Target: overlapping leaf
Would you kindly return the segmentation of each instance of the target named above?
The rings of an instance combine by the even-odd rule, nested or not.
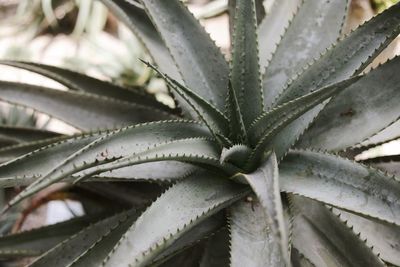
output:
[[[336,96],[326,107],[321,113],[313,124],[301,138],[299,146],[304,147],[324,148],[330,150],[339,150],[357,144],[388,126],[399,118],[400,111],[398,101],[400,94],[400,78],[397,74],[400,67],[400,57],[396,57],[369,73],[362,79],[343,92]]]
[[[17,195],[9,204],[12,205],[44,188],[49,185],[78,172],[83,170],[122,158],[134,155],[137,153],[145,151],[157,144],[179,139],[202,137],[209,137],[209,133],[203,125],[190,121],[168,121],[164,122],[157,122],[127,127],[98,138],[62,160],[58,165],[53,165],[51,170]]]
[[[172,117],[169,113],[148,107],[144,105],[134,104],[113,99],[85,93],[58,90],[42,87],[18,83],[8,82],[0,82],[0,99],[4,101],[32,108],[38,111],[48,114],[66,122],[80,129],[85,130],[111,128],[118,126],[150,121],[169,119]]]
[[[274,106],[282,104],[319,88],[348,78],[355,74],[358,74],[379,55],[379,54],[400,32],[400,2],[391,8],[373,18],[341,41],[337,45],[330,49],[311,65],[300,75],[288,85],[286,89],[277,98],[274,102]],[[275,149],[278,155],[280,150],[284,152],[291,147],[319,113],[323,109],[324,105],[322,104],[317,106],[289,125],[275,138],[274,142],[279,148]]]
[[[169,50],[179,70],[186,85],[199,95],[215,106],[221,111],[224,107],[224,100],[227,94],[228,74],[228,66],[222,54],[199,23],[179,0],[172,0],[168,1],[158,0],[141,0],[147,13],[157,29]]]
[[[80,73],[69,70],[49,65],[29,62],[17,61],[0,61],[0,64],[11,66],[28,70],[39,74],[54,80],[65,86],[71,90],[81,91],[101,96],[118,99],[118,100],[130,102],[142,105],[146,105],[158,109],[171,112],[169,108],[157,101],[155,97],[145,92],[144,88],[135,88],[129,89],[118,86],[108,82],[102,81]]]
[[[37,256],[45,252],[81,230],[90,224],[102,218],[104,216],[85,216],[78,218],[72,219],[68,221],[24,232],[0,237],[0,254],[1,258],[26,257],[33,256]]]
[[[233,89],[238,100],[239,108],[242,115],[245,126],[248,127],[254,119],[260,115],[263,111],[263,94],[261,89],[260,72],[258,52],[257,31],[255,4],[255,0],[236,0],[236,7],[234,29],[234,36],[232,42],[233,51],[230,75],[230,79]]]
[[[286,84],[306,67],[314,58],[318,58],[321,53],[335,42],[340,35],[347,8],[348,1],[344,0],[304,0],[300,5],[298,12],[291,22],[279,43],[265,71],[263,79],[263,85],[266,107],[270,108],[279,94],[281,94]],[[296,10],[299,1],[280,1],[276,3],[283,10],[288,4],[291,7],[280,12],[289,12],[289,15]],[[276,17],[275,23],[279,23],[286,22],[281,17]],[[280,16],[279,12],[272,10],[274,16]],[[259,47],[263,51],[264,47]],[[291,2],[289,3],[280,3],[282,2]],[[274,42],[274,39],[268,41]],[[263,61],[267,59],[262,58]]]
[[[145,266],[178,238],[206,218],[239,199],[249,192],[247,187],[243,187],[209,173],[202,173],[174,185],[161,196],[145,211],[128,231],[107,258],[104,265],[116,267],[132,264],[136,266]]]
[[[388,176],[381,172],[340,157],[328,154],[310,151],[294,151],[289,153],[280,166],[280,178],[281,190],[292,193],[304,196],[332,205],[363,216],[372,217],[393,224],[400,225],[400,182],[394,178]]]
[[[383,267],[385,265],[359,237],[335,215],[321,204],[311,200],[296,196],[292,196],[296,211],[296,215],[294,221],[294,225],[293,246],[300,252],[310,261],[316,266],[378,266]]]

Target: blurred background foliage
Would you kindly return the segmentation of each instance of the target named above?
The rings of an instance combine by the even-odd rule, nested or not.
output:
[[[391,6],[399,1],[400,0],[372,0],[371,3],[374,10],[378,13],[382,12],[382,11]]]

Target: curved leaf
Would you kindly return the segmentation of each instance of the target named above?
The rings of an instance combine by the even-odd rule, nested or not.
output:
[[[378,266],[383,267],[385,265],[359,237],[337,217],[329,210],[319,203],[305,198],[293,196],[292,200],[297,211],[294,222],[293,246],[316,266],[335,266],[339,267],[345,266],[352,267],[357,266],[361,267],[368,266]]]
[[[215,107],[190,89],[182,85],[178,82],[167,75],[157,70],[157,68],[149,63],[143,61],[145,64],[157,72],[177,94],[181,96],[193,109],[197,113],[200,118],[207,126],[213,134],[216,139],[218,140],[220,136],[228,136],[229,124],[228,120],[223,113],[222,113]],[[222,140],[224,145],[226,137]]]
[[[58,137],[54,138],[46,139],[18,144],[6,147],[0,148],[0,163],[3,163],[14,159],[25,154],[27,154],[38,149],[42,147],[44,147],[50,144],[60,142],[69,138],[71,136],[61,136],[63,137]]]
[[[208,173],[201,173],[174,185],[162,195],[143,213],[132,227],[127,232],[110,254],[104,263],[104,266],[126,266],[133,263],[137,266],[145,266],[178,238],[208,217],[237,200],[241,198],[248,193],[248,188],[233,183],[221,178]]]
[[[107,132],[99,133],[87,134],[79,136],[75,136],[43,147],[21,156],[15,159],[0,165],[0,187],[5,187],[26,185],[49,172],[66,158],[83,147],[105,134]]]
[[[377,145],[397,139],[400,139],[400,119],[399,119],[377,133],[371,136],[362,142],[356,147],[368,146],[372,146]]]
[[[99,138],[90,143],[64,159],[57,165],[53,165],[51,171],[37,180],[21,192],[8,204],[12,206],[27,197],[52,184],[80,171],[122,158],[131,157],[138,153],[143,152],[157,144],[185,138],[205,137],[209,137],[209,132],[205,129],[203,125],[190,121],[165,121],[161,122],[157,122],[137,125],[117,130]]]
[[[340,216],[341,220],[346,221],[346,224],[352,228],[355,233],[360,233],[360,238],[365,241],[368,246],[373,247],[373,251],[378,254],[381,259],[394,265],[399,266],[400,264],[400,227],[394,225],[388,224],[374,220],[355,215],[338,209],[335,209],[332,211]]]
[[[340,94],[333,98],[301,138],[299,147],[308,147],[321,148],[329,150],[339,150],[357,144],[388,126],[399,118],[400,110],[397,99],[400,99],[400,78],[398,74],[400,67],[400,57],[396,57],[366,75],[362,79]]]
[[[228,172],[232,172],[237,171],[235,167],[228,165],[221,165],[218,158],[219,154],[219,148],[214,140],[212,140],[205,138],[188,138],[168,142],[157,145],[150,148],[145,151],[141,152],[129,157],[119,159],[82,171],[79,180],[104,172],[128,166],[152,162],[171,161],[179,161],[208,166],[209,168],[224,169]],[[176,177],[175,179],[183,178],[181,177]],[[57,180],[61,178],[53,178]]]
[[[10,258],[21,257],[36,256],[41,254],[55,246],[61,242],[90,224],[102,218],[102,216],[85,216],[52,225],[46,226],[28,231],[4,236],[0,237],[0,258]]]
[[[222,54],[199,23],[179,0],[171,0],[167,1],[161,0],[141,0],[149,16],[159,32],[170,52],[184,80],[186,85],[196,93],[215,106],[221,111],[224,107],[224,100],[227,94],[228,76],[228,66]]]
[[[81,91],[102,96],[113,98],[120,100],[153,107],[162,110],[171,112],[171,109],[159,102],[142,88],[141,87],[130,89],[121,87],[114,84],[91,77],[74,71],[49,65],[29,62],[17,61],[10,61],[0,60],[0,64],[11,66],[34,72],[49,78],[58,82],[72,90]]]
[[[61,135],[61,134],[54,132],[41,129],[25,127],[14,126],[4,125],[0,125],[0,139],[9,139],[14,140],[18,143],[29,142],[45,139],[53,138],[62,136]]]
[[[263,87],[266,107],[270,108],[275,101],[276,97],[281,93],[285,85],[313,59],[318,57],[327,48],[336,41],[340,35],[343,22],[347,11],[348,1],[344,0],[305,0],[302,4],[288,27],[276,49],[266,69],[263,79]],[[291,1],[290,6],[292,11],[297,9],[298,1]],[[289,9],[284,12],[290,12]],[[327,84],[319,84],[322,86]]]
[[[181,179],[187,177],[200,169],[200,167],[194,165],[186,162],[173,161],[171,160],[169,161],[165,161],[142,163],[139,165],[134,165],[111,170],[109,171],[103,172],[93,177],[93,179],[101,181],[101,178],[112,181],[115,180],[119,180],[123,181],[132,180],[138,181],[142,180],[158,182],[168,182]],[[80,178],[80,172],[75,176]]]
[[[378,171],[340,157],[328,154],[310,151],[294,151],[289,153],[280,166],[280,178],[281,190],[292,193],[308,197],[354,213],[379,219],[393,224],[400,225],[400,182]]]
[[[381,51],[389,45],[392,40],[397,37],[400,32],[400,2],[369,21],[341,41],[334,47],[330,49],[315,62],[310,66],[297,78],[291,83],[287,87],[283,92],[276,100],[274,105],[279,105],[297,97],[308,93],[322,86],[341,81],[359,73],[378,56]],[[306,113],[303,116],[286,127],[276,139],[276,143],[285,151],[291,147],[308,127],[325,105],[319,105]],[[277,156],[279,151],[276,148]]]
[[[277,157],[280,159],[286,152],[289,147],[286,139],[284,138],[291,139],[284,133],[288,125],[291,126],[291,123],[296,123],[296,121],[302,121],[304,116],[307,116],[308,112],[312,112],[313,108],[325,100],[341,92],[360,78],[358,77],[354,77],[347,80],[322,88],[302,97],[298,98],[271,110],[263,115],[252,124],[251,131],[252,135],[250,140],[254,141],[255,147],[246,163],[246,168],[250,170],[253,169],[263,156],[265,151],[273,150],[276,151]]]
[[[274,51],[276,50],[277,46],[289,25],[303,1],[304,0],[283,0],[279,1],[275,1],[272,6],[270,11],[262,21],[258,28],[258,41],[260,49],[260,64],[261,70],[264,70],[268,64]]]
[[[109,8],[111,12],[125,24],[139,39],[146,48],[161,70],[175,79],[179,79],[180,75],[168,50],[160,36],[144,10],[136,3],[132,1],[123,1],[103,0],[99,0]]]
[[[102,249],[111,248],[119,239],[130,226],[138,216],[138,212],[134,209],[114,215],[114,216],[107,218],[87,227],[47,252],[31,264],[29,266],[33,267],[64,266],[69,266],[77,259],[91,252],[101,252]],[[103,253],[105,257],[108,251]],[[101,258],[96,260],[101,262]]]
[[[294,120],[298,118],[306,112],[327,99],[340,93],[347,88],[358,81],[361,78],[357,76],[347,80],[319,89],[304,96],[295,99],[270,110],[262,115],[253,122],[249,130],[249,139],[253,144],[257,144],[261,138],[264,138],[265,134],[272,131],[278,131]]]
[[[24,84],[0,81],[0,100],[32,108],[64,121],[78,128],[86,130],[102,128],[111,128],[118,126],[142,122],[167,119],[173,116],[169,114],[143,105],[132,104],[113,99],[96,96],[91,94],[68,91],[64,91]]]

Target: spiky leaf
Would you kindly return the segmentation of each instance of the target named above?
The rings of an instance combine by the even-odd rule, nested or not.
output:
[[[270,60],[272,55],[275,51],[285,32],[291,21],[295,15],[303,1],[304,0],[282,0],[284,1],[274,2],[270,10],[264,19],[263,19],[258,28],[258,40],[260,51],[260,69],[264,70]]]
[[[245,126],[248,127],[254,119],[260,115],[263,111],[263,100],[261,87],[257,37],[257,27],[255,5],[255,0],[236,0],[236,7],[234,29],[234,37],[232,41],[233,50],[230,77],[233,89],[237,97],[240,111],[242,115]]]
[[[171,118],[171,115],[163,111],[158,111],[147,106],[125,102],[113,99],[85,93],[58,90],[25,84],[1,81],[0,84],[1,100],[20,105],[32,108],[55,117],[68,123],[78,128],[87,130],[103,128],[112,128],[118,126],[142,122],[166,119]]]
[[[266,216],[266,224],[271,232],[270,241],[273,242],[273,246],[279,246],[279,251],[275,253],[270,255],[271,259],[267,259],[270,263],[274,262],[273,258],[283,264],[289,265],[288,247],[289,247],[287,234],[284,220],[282,204],[280,193],[279,182],[278,165],[275,153],[271,153],[264,161],[260,168],[254,172],[249,174],[241,174],[240,178],[244,179],[251,187],[261,205]]]
[[[295,248],[316,266],[378,266],[383,267],[385,265],[359,237],[335,215],[321,204],[311,200],[302,197],[292,196],[296,211],[296,215],[294,221],[294,227],[293,244]]]
[[[102,218],[104,216],[85,216],[78,218],[72,219],[68,221],[27,231],[0,237],[0,257],[3,258],[37,256],[45,252],[81,230],[90,224]]]
[[[387,176],[381,172],[340,157],[324,153],[309,151],[294,151],[289,153],[280,166],[280,182],[282,190],[314,199],[358,214],[375,218],[398,225],[400,225],[400,182],[391,177]]]
[[[270,228],[269,219],[265,213],[264,208],[256,199],[251,202],[241,201],[232,207],[230,224],[231,232],[231,267],[250,266],[260,267],[263,266],[286,266],[281,256],[281,248]]]
[[[168,1],[158,0],[141,0],[149,16],[159,32],[170,52],[184,80],[186,85],[220,110],[224,109],[224,101],[227,91],[228,66],[224,58],[219,50],[202,27],[193,16],[179,0],[172,0]]]
[[[348,3],[348,0],[304,0],[298,11],[285,32],[274,53],[271,60],[267,66],[263,79],[263,85],[266,107],[269,108],[275,102],[275,98],[281,93],[287,83],[294,77],[315,58],[318,58],[321,53],[332,44],[336,41],[340,34]],[[295,10],[297,1],[290,1],[291,10]],[[280,22],[282,17],[277,17],[276,20]],[[279,5],[282,5],[280,0]]]
[[[176,239],[209,216],[239,199],[249,192],[247,188],[237,185],[208,173],[202,173],[174,185],[169,189],[148,208],[128,231],[110,254],[105,262],[105,266],[111,266],[115,267],[133,264],[136,266],[144,266],[157,256],[164,249],[171,245]]]
[[[334,98],[321,113],[311,127],[301,139],[299,146],[304,147],[324,148],[330,150],[339,150],[357,144],[386,127],[398,119],[399,115],[399,107],[397,99],[400,97],[400,78],[397,74],[400,67],[400,57],[397,57],[367,74],[364,78]]]
[[[381,51],[400,33],[400,2],[391,8],[373,18],[341,41],[337,45],[330,49],[307,69],[296,79],[290,84],[276,100],[274,105],[282,104],[297,97],[308,93],[320,87],[349,78],[353,75],[359,73],[378,56]],[[279,150],[287,151],[296,141],[299,137],[308,127],[324,106],[321,104],[305,114],[302,117],[286,127],[276,139],[276,144],[280,146]],[[277,148],[276,153],[279,154]]]
[[[97,252],[101,253],[99,246],[106,247],[111,243],[110,250],[122,235],[129,227],[137,217],[138,212],[134,209],[126,211],[100,221],[94,224],[90,225],[52,249],[50,250],[41,257],[28,266],[34,267],[57,266],[70,266],[75,261],[79,261],[80,258],[91,252]],[[118,235],[116,239],[106,238],[114,234]],[[102,254],[106,257],[108,251]],[[101,262],[101,258],[96,260]]]
[[[86,75],[70,70],[48,65],[36,63],[19,61],[0,61],[0,64],[6,65],[28,70],[39,74],[54,80],[65,86],[69,89],[74,90],[81,91],[93,94],[117,99],[122,101],[126,101],[138,104],[145,105],[158,109],[171,112],[171,109],[170,109],[156,100],[155,97],[149,94],[142,88],[137,88],[129,89],[118,86],[111,83],[96,79]]]

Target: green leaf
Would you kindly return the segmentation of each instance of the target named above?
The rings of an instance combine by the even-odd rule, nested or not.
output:
[[[100,262],[101,264],[102,259],[91,257],[95,254],[106,256],[107,254],[118,241],[124,233],[132,224],[138,216],[138,212],[134,209],[120,213],[108,218],[107,218],[87,227],[47,252],[31,264],[29,266],[33,267],[64,266],[70,266],[73,262],[81,260],[91,260],[88,262],[93,263]],[[97,265],[88,265],[92,267]]]
[[[360,237],[362,240],[366,240],[365,242],[368,246],[373,247],[373,251],[378,254],[381,259],[394,265],[400,266],[400,241],[398,237],[400,236],[400,227],[359,216],[338,209],[334,209],[333,212],[339,216],[342,221],[346,221],[346,224],[352,228],[355,233],[360,233]]]
[[[234,26],[234,36],[232,42],[233,49],[230,76],[231,83],[237,97],[240,111],[242,115],[245,126],[248,127],[253,120],[263,112],[263,94],[261,88],[260,72],[258,52],[257,33],[257,27],[255,5],[254,0],[236,0],[236,6]]]
[[[230,139],[234,143],[248,143],[247,137],[247,133],[246,129],[240,109],[238,99],[235,91],[233,88],[231,83],[229,82],[228,90],[227,107],[227,112],[229,121],[230,131]]]
[[[131,89],[121,87],[108,82],[104,81],[73,71],[49,65],[29,62],[15,61],[4,61],[0,60],[0,64],[11,66],[28,70],[39,74],[49,78],[58,82],[72,90],[81,91],[106,97],[112,98],[137,104],[149,106],[162,110],[171,112],[171,109],[159,102],[151,95],[147,93],[144,89],[139,87]]]
[[[302,120],[302,116],[306,116],[309,111],[327,99],[341,92],[353,83],[357,82],[361,78],[356,76],[347,80],[322,88],[304,96],[288,102],[271,110],[263,115],[253,123],[250,129],[252,134],[249,139],[255,144],[255,148],[247,161],[247,169],[252,169],[257,166],[265,151],[273,150],[276,151],[277,157],[280,158],[285,154],[288,148],[285,138],[289,137],[281,132],[291,123],[296,120]]]
[[[229,140],[224,136],[228,136],[229,126],[229,122],[223,113],[222,113],[214,106],[206,100],[194,92],[190,89],[182,85],[178,82],[166,74],[162,73],[154,66],[147,62],[143,61],[145,64],[157,72],[177,94],[181,96],[193,109],[207,126],[213,134],[216,139],[221,141],[223,145],[229,145]],[[222,141],[220,137],[223,137]]]
[[[120,168],[109,171],[103,172],[93,177],[93,180],[101,181],[103,179],[113,181],[125,181],[129,180],[139,181],[144,180],[150,182],[152,181],[160,183],[161,182],[169,182],[187,177],[196,171],[197,171],[201,168],[190,163],[168,160],[170,161],[165,161],[142,163],[139,165],[134,165]],[[79,173],[73,176],[79,178],[80,174]]]
[[[289,266],[290,261],[288,251],[289,246],[288,241],[288,237],[286,231],[286,226],[284,220],[282,204],[279,185],[278,165],[275,153],[272,153],[266,160],[261,167],[252,173],[246,174],[240,174],[241,178],[245,180],[250,185],[258,200],[266,217],[265,225],[267,225],[271,233],[268,239],[272,243],[271,247],[279,246],[279,250],[268,256],[267,262],[274,266],[273,264],[276,260],[281,264]],[[257,262],[261,263],[265,256],[264,256],[259,259],[253,259]],[[236,265],[239,266],[254,266],[252,265],[245,264],[243,265]],[[239,259],[242,255],[238,255]],[[256,232],[251,234],[256,234]]]
[[[263,71],[270,61],[272,56],[283,36],[290,24],[292,20],[303,1],[304,0],[282,0],[280,1],[275,1],[272,6],[270,10],[264,19],[263,19],[258,28],[258,39],[260,50],[260,66]],[[309,12],[313,12],[310,9]]]
[[[151,107],[121,101],[80,92],[64,91],[42,87],[18,83],[0,81],[0,100],[28,107],[55,117],[71,125],[81,129],[88,130],[102,128],[111,128],[118,126],[148,121],[161,120],[173,117],[166,112],[157,110]]]
[[[316,266],[338,266],[343,267],[358,266],[362,267],[367,266],[378,266],[383,267],[385,265],[359,237],[337,217],[329,210],[319,203],[308,199],[296,196],[292,196],[292,201],[294,202],[297,213],[294,220],[293,246]]]
[[[400,68],[400,57],[396,57],[369,73],[359,81],[346,90],[339,94],[331,101],[319,115],[312,125],[300,139],[299,147],[306,147],[323,148],[329,150],[340,150],[358,143],[373,135],[397,120],[399,118],[400,108],[396,100],[400,98],[400,77],[397,75]]]
[[[231,209],[230,229],[231,231],[231,267],[254,266],[286,266],[281,256],[281,248],[274,235],[270,230],[270,219],[265,213],[264,207],[255,199],[251,199],[250,201],[241,201],[234,204]]]
[[[342,26],[346,13],[349,0],[304,0],[298,11],[288,27],[276,49],[266,69],[263,79],[263,87],[266,107],[270,108],[275,101],[276,97],[281,93],[285,85],[311,61],[325,51],[331,44],[335,42],[340,35]],[[281,12],[293,12],[297,7],[299,1],[291,1],[290,5],[291,9],[287,9]],[[278,18],[275,20],[282,24],[280,14],[272,10],[273,14]],[[316,87],[320,87],[329,84],[326,83]],[[272,45],[276,44],[275,38],[270,41],[275,41]],[[275,4],[281,5],[281,1]],[[285,8],[282,4],[281,9]],[[268,26],[274,27],[274,24]],[[297,98],[293,96],[291,99]],[[282,100],[279,104],[283,104]],[[262,60],[267,60],[263,57]]]
[[[0,258],[12,258],[34,256],[38,256],[56,245],[95,221],[103,217],[99,215],[97,216],[86,216],[80,217],[52,225],[46,226],[28,231],[13,234],[0,237]]]
[[[66,158],[83,147],[105,134],[107,132],[98,132],[100,133],[87,134],[71,137],[67,139],[47,145],[15,159],[0,165],[0,187],[22,186],[27,185],[38,178],[45,175],[62,162]]]
[[[316,89],[316,88],[348,78],[353,75],[361,73],[380,53],[385,48],[400,34],[400,3],[393,6],[364,24],[335,45],[310,66],[296,79],[288,86],[275,102],[275,104],[283,103]]]
[[[209,137],[209,132],[200,124],[195,122],[194,121],[166,121],[143,124],[127,127],[108,134],[97,139],[65,158],[57,165],[53,165],[51,170],[28,187],[20,192],[9,204],[11,206],[28,197],[42,189],[48,186],[80,171],[122,158],[128,157],[145,151],[157,144],[186,138]]]
[[[25,127],[15,126],[4,125],[0,125],[0,139],[8,139],[15,140],[16,143],[30,142],[45,139],[59,137],[62,135],[55,132],[45,130],[41,129]]]
[[[275,131],[277,132],[283,128],[288,124],[298,118],[306,112],[331,97],[339,94],[344,90],[353,84],[358,84],[360,77],[356,76],[347,80],[331,85],[325,87],[293,100],[276,107],[265,113],[253,122],[249,130],[249,139],[253,145],[257,144],[268,132]]]
[[[149,16],[159,32],[170,52],[181,74],[186,85],[199,95],[222,111],[224,107],[224,99],[227,94],[228,76],[228,65],[222,54],[199,23],[187,9],[179,0],[171,0],[167,1],[161,0],[141,0]]]
[[[279,105],[297,97],[308,93],[320,87],[346,79],[355,74],[359,74],[366,66],[372,62],[376,57],[400,32],[400,2],[374,18],[352,33],[327,52],[318,60],[307,69],[285,89],[275,102],[275,105]],[[278,156],[280,150],[285,151],[294,144],[322,109],[325,105],[319,105],[285,128],[278,137],[276,142],[282,149],[275,149]]]
[[[218,158],[220,151],[218,146],[214,140],[203,138],[188,138],[186,139],[176,140],[160,144],[147,149],[147,150],[133,155],[129,157],[118,159],[114,161],[90,168],[81,172],[82,177],[80,179],[92,176],[105,171],[109,171],[123,167],[152,162],[169,161],[179,161],[208,166],[209,168],[222,169],[226,169],[226,172],[234,172],[238,169],[229,165],[221,166]]]
[[[180,75],[168,50],[160,36],[144,10],[138,4],[133,1],[122,1],[104,0],[100,0],[103,4],[107,6],[114,15],[119,19],[137,36],[161,70],[175,79],[179,79]]]
[[[398,225],[400,225],[400,182],[384,174],[384,173],[340,157],[324,153],[309,151],[293,151],[288,154],[280,165],[280,180],[281,190],[287,192],[305,196],[342,209],[365,216],[374,218]]]
[[[127,232],[111,253],[104,263],[104,266],[111,266],[115,267],[133,264],[136,266],[146,266],[158,255],[178,238],[195,226],[210,216],[241,198],[249,192],[248,188],[231,182],[209,173],[201,173],[174,185],[162,195],[143,213],[132,227]]]

